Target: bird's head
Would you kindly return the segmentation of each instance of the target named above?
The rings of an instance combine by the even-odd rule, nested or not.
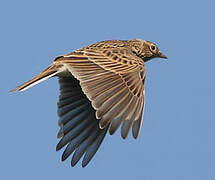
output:
[[[163,54],[161,52],[158,47],[154,43],[147,41],[139,39],[134,39],[136,40],[130,40],[132,52],[134,53],[139,57],[145,61],[143,62],[145,62],[152,59],[153,58],[162,58],[167,59],[167,57]]]

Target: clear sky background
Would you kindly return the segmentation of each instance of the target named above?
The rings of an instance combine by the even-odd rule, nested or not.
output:
[[[0,142],[0,179],[29,179],[34,180],[63,179],[98,180],[122,179],[127,180],[133,179],[156,180],[215,180],[215,71],[215,44],[215,20],[214,1],[207,0],[203,1],[186,0],[176,1],[168,0],[164,1],[158,0],[149,1],[141,0],[124,1],[110,0],[84,0],[75,1],[69,0],[39,0],[35,1],[25,0],[14,1],[10,0],[0,0],[0,58],[1,66],[0,77],[1,83],[0,94],[1,98],[0,105],[1,109]],[[57,120],[57,102],[59,92],[57,78],[51,79],[25,92],[9,94],[8,91],[23,82],[29,79],[51,64],[54,57],[67,53],[81,47],[101,40],[118,39],[131,39],[134,38],[142,38],[156,43],[164,54],[168,56],[168,60],[155,59],[147,63],[146,96],[146,106],[143,127],[138,140],[134,140],[130,135],[126,140],[122,140],[118,131],[114,136],[107,135],[98,152],[87,167],[83,169],[80,162],[73,169],[70,165],[70,159],[65,162],[60,161],[62,152],[56,152],[55,147],[58,141],[56,137],[58,129]]]

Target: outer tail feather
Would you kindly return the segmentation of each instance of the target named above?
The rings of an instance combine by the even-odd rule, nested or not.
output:
[[[60,67],[55,65],[52,65],[40,73],[30,80],[11,90],[10,92],[19,91],[24,91],[31,87],[44,81],[48,79],[65,70],[66,69],[62,68],[63,66]]]

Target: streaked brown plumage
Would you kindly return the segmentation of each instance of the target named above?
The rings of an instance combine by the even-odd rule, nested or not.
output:
[[[148,41],[137,39],[132,40],[112,40],[99,42],[77,50],[71,53],[56,58],[52,65],[36,76],[31,80],[19,86],[11,91],[23,91],[51,77],[55,76],[59,76],[60,92],[58,107],[59,123],[60,129],[57,136],[61,139],[56,148],[58,150],[67,145],[61,160],[65,160],[70,154],[74,152],[71,163],[73,167],[83,155],[82,167],[86,166],[94,155],[102,142],[107,130],[112,135],[122,123],[121,135],[124,140],[127,136],[131,127],[134,139],[138,137],[140,131],[144,109],[144,99],[145,91],[144,87],[145,75],[145,62],[155,57],[166,58],[159,50],[156,45]]]

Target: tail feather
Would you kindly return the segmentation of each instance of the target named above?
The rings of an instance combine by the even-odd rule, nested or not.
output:
[[[35,77],[28,81],[15,88],[10,91],[10,92],[19,91],[24,91],[31,87],[44,81],[50,78],[63,71],[64,71],[64,68],[62,68],[63,66],[60,67],[55,65],[52,65],[46,69],[39,74],[35,76]]]

